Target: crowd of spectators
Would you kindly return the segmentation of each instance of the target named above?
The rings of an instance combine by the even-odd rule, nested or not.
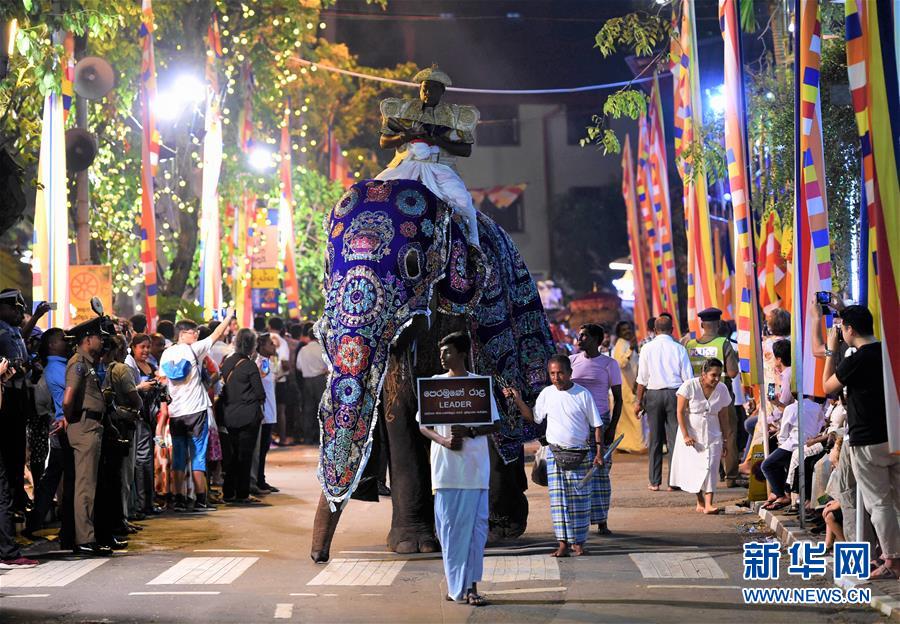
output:
[[[68,328],[36,328],[51,306],[40,303],[31,315],[19,290],[0,290],[0,541],[0,568],[32,567],[39,562],[22,556],[16,538],[42,540],[59,528],[58,547],[85,556],[106,556],[128,548],[128,536],[144,529],[143,522],[167,513],[194,514],[214,512],[219,505],[260,505],[263,497],[279,490],[267,480],[266,467],[270,447],[319,443],[317,408],[325,387],[326,367],[310,323],[271,317],[254,319],[254,328],[240,328],[234,318],[200,324],[190,319],[160,320],[152,333],[143,314],[124,319],[97,317]]]

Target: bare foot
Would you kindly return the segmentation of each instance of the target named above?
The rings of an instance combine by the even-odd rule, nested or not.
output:
[[[669,486],[666,491],[670,492],[681,491],[681,488],[676,486]]]
[[[703,513],[709,515],[714,515],[720,513],[720,509],[716,507],[712,506],[714,507],[707,507],[703,509]]]
[[[660,490],[660,486],[658,485],[648,485],[647,488],[651,491],[658,491]]]
[[[695,510],[698,512],[703,513],[705,510],[705,506],[700,504],[698,504],[695,506]]]
[[[572,555],[578,557],[576,556],[581,556],[587,554],[587,552],[582,545],[578,544],[574,544],[572,547]]]
[[[739,473],[743,475],[751,475],[751,465],[745,462],[738,465],[738,469]]]
[[[550,554],[551,557],[561,558],[569,556],[569,549],[567,545],[559,546],[557,550]]]

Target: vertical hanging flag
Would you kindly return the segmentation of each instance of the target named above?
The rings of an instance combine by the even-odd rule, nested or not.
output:
[[[241,72],[241,80],[243,95],[243,102],[238,121],[239,137],[239,147],[244,153],[248,153],[253,146],[253,108],[252,99],[255,88],[255,81],[252,69],[248,61],[242,65]]]
[[[637,160],[638,164],[636,176],[636,190],[644,236],[647,242],[648,263],[650,270],[651,311],[654,316],[658,316],[662,312],[666,310],[665,303],[665,290],[663,286],[663,278],[662,255],[654,219],[649,187],[650,183],[649,158],[649,136],[647,118],[643,113],[639,119],[638,156]]]
[[[861,248],[867,248],[866,257],[862,259],[868,284],[868,306],[875,318],[875,328],[881,338],[886,408],[888,414],[900,414],[900,325],[896,320],[900,315],[900,179],[896,137],[900,135],[900,89],[898,71],[900,36],[896,3],[893,12],[888,2],[873,3],[857,0],[847,0],[845,7],[848,73],[862,150],[863,206],[868,227],[861,234],[866,240]],[[900,418],[888,418],[889,445],[892,452],[900,453]]]
[[[44,329],[51,327],[68,327],[70,323],[68,270],[69,264],[69,223],[67,203],[67,183],[62,96],[52,92],[45,97],[37,180],[41,182],[36,191],[32,255],[32,297],[35,302],[46,301],[57,302],[57,307],[42,318],[39,324]]]
[[[699,336],[699,321],[698,312],[708,307],[718,307],[718,299],[716,271],[713,263],[706,176],[702,163],[695,163],[688,155],[691,144],[700,140],[696,130],[702,125],[702,111],[700,102],[693,0],[681,0],[682,11],[679,34],[679,42],[681,61],[676,67],[677,75],[672,77],[676,85],[675,108],[675,142],[676,156],[684,187],[684,205],[687,241],[688,322],[692,336]]]
[[[63,72],[61,85],[63,112],[63,122],[64,126],[68,119],[69,114],[74,98],[74,73],[75,67],[74,36],[70,31],[65,35],[63,44],[64,52]]]
[[[636,333],[640,339],[646,338],[647,324],[649,317],[647,293],[645,281],[644,260],[644,255],[641,248],[641,239],[639,225],[639,219],[634,180],[634,163],[631,151],[630,136],[626,135],[622,158],[622,193],[625,205],[629,244],[633,268],[632,270],[634,285],[634,317]]]
[[[648,112],[650,183],[651,200],[661,253],[662,271],[662,281],[661,288],[665,291],[664,311],[669,312],[674,320],[674,335],[680,338],[677,273],[675,264],[671,210],[663,118],[658,76],[654,73],[654,78]]]
[[[724,42],[724,82],[725,106],[724,121],[727,170],[732,202],[735,246],[735,289],[737,296],[736,317],[739,365],[744,386],[755,385],[761,383],[761,327],[755,266],[754,227],[750,206],[747,161],[745,106],[739,21],[735,0],[719,0],[719,12],[720,26]]]
[[[758,276],[759,303],[765,314],[777,308],[788,309],[787,268],[781,245],[782,231],[780,218],[776,211],[772,210],[763,219],[759,242],[758,259]]]
[[[220,56],[221,48],[218,38],[218,28],[216,16],[213,14],[208,31],[208,51],[206,68],[207,90],[203,155],[201,203],[199,241],[200,245],[199,302],[204,311],[204,318],[209,319],[222,307],[222,273],[221,236],[218,185],[223,155],[223,137],[216,60]]]
[[[830,245],[827,204],[825,194],[825,175],[822,133],[820,89],[820,71],[821,29],[818,0],[799,0],[798,25],[798,59],[795,99],[797,131],[796,157],[798,170],[795,199],[793,266],[794,309],[792,316],[792,343],[794,370],[800,369],[801,375],[797,376],[797,392],[803,394],[824,396],[821,377],[824,369],[824,358],[813,356],[814,332],[822,332],[814,311],[816,291],[832,291]]]
[[[300,318],[299,287],[297,279],[293,214],[294,199],[293,195],[291,171],[292,167],[290,131],[290,101],[285,106],[281,132],[280,157],[280,177],[281,187],[279,225],[279,234],[282,251],[282,261],[284,269],[283,285],[287,301],[288,314],[290,318]]]
[[[232,261],[234,274],[234,306],[236,311],[238,322],[241,327],[248,327],[252,326],[253,317],[251,291],[251,249],[252,229],[256,220],[256,196],[245,191],[242,198],[242,203],[237,209],[237,215],[235,221],[235,255]]]
[[[142,22],[140,28],[142,48],[140,95],[142,114],[141,214],[141,260],[144,271],[146,298],[146,306],[144,312],[147,318],[148,331],[154,331],[157,319],[157,270],[156,231],[154,199],[154,177],[157,173],[160,142],[153,111],[156,95],[156,78],[153,39],[154,24],[152,6],[152,0],[142,0]]]
[[[345,189],[352,185],[354,181],[349,164],[344,153],[330,126],[328,132],[329,173],[330,180],[340,183]]]

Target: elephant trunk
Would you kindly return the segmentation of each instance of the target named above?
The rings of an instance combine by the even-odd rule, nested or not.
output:
[[[325,496],[321,493],[316,513],[314,523],[310,556],[315,563],[324,563],[329,560],[331,543],[343,509],[332,512],[328,501]]]

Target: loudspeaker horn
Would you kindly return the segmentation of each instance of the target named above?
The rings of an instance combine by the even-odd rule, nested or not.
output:
[[[102,98],[111,91],[115,84],[115,73],[112,67],[105,59],[98,57],[85,57],[76,64],[74,74],[74,89],[77,94],[89,100],[96,100]]]
[[[86,170],[91,165],[97,154],[98,148],[96,140],[93,134],[83,129],[77,128],[66,130],[65,138],[66,146],[66,156],[67,170],[71,172],[78,172]]]

